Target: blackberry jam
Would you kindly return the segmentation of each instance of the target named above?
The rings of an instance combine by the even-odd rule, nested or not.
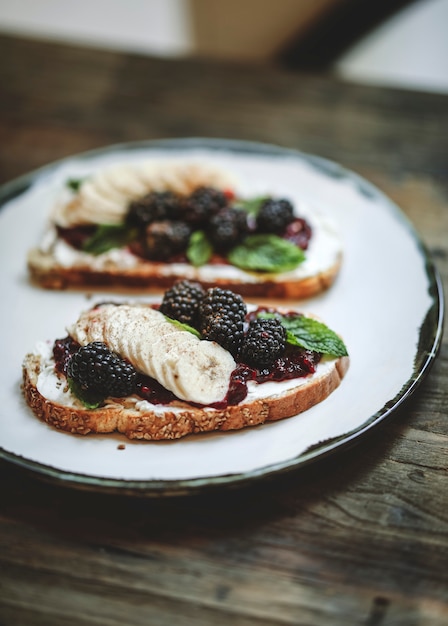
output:
[[[155,405],[165,405],[169,404],[177,399],[173,393],[165,388],[153,378],[139,373],[136,385],[136,391],[135,393],[143,399]]]
[[[76,353],[81,346],[69,336],[66,337],[55,341],[53,347],[53,356],[55,363],[55,367],[56,371],[65,375],[66,375],[68,363],[74,353]]]

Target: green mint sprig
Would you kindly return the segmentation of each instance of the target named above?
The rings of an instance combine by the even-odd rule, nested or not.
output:
[[[294,244],[276,235],[268,234],[255,234],[247,237],[242,243],[231,250],[228,255],[228,260],[237,267],[244,270],[278,273],[293,270],[304,261],[305,257],[304,251]]]
[[[193,232],[190,238],[186,253],[187,258],[194,267],[199,267],[208,263],[213,253],[213,248],[204,231],[201,230]]]
[[[196,337],[201,338],[201,335],[199,331],[193,327],[185,323],[183,323],[175,319],[165,316],[165,319],[169,322],[181,329],[189,332],[195,335]]]
[[[258,196],[258,197],[246,199],[242,198],[237,199],[234,204],[235,208],[241,209],[245,211],[248,215],[255,216],[257,215],[262,205],[265,201],[269,199],[269,196]]]
[[[80,178],[80,179],[71,178],[66,181],[66,186],[70,189],[75,192],[78,192],[84,180],[85,179]]]
[[[108,251],[111,249],[124,247],[134,239],[136,235],[135,229],[130,228],[124,224],[100,224],[91,237],[87,239],[83,246],[83,251],[87,252],[94,255],[98,255]]]
[[[70,390],[76,398],[78,398],[87,409],[95,409],[101,406],[104,401],[106,396],[103,395],[94,390],[85,390],[75,381],[69,377],[67,378]]]
[[[274,313],[261,313],[258,317],[279,319],[286,331],[287,337],[287,342],[305,349],[333,357],[339,357],[348,356],[348,351],[342,339],[336,333],[323,323],[315,319],[303,315],[291,316],[285,316]]]

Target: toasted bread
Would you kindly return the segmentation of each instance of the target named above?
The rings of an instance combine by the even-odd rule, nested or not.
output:
[[[26,356],[23,367],[23,389],[26,400],[35,415],[57,429],[78,435],[101,434],[116,432],[123,434],[130,439],[155,440],[178,439],[189,434],[216,431],[237,430],[291,417],[309,409],[324,400],[339,386],[349,366],[349,357],[342,357],[334,360],[305,380],[299,379],[286,385],[276,383],[280,391],[267,393],[259,398],[221,409],[207,408],[198,408],[178,401],[175,406],[156,406],[139,411],[136,407],[137,398],[115,399],[103,407],[91,410],[83,407],[80,403],[72,406],[49,400],[38,390],[38,379],[45,366],[42,356],[30,353]]]
[[[350,362],[344,347],[339,356],[320,355],[307,372],[303,369],[295,374],[296,378],[283,377],[278,383],[274,378],[245,378],[245,393],[230,401],[231,380],[242,361],[214,341],[205,339],[169,319],[156,308],[141,303],[133,305],[104,303],[82,313],[76,324],[69,328],[70,341],[75,341],[75,351],[80,350],[80,346],[92,346],[95,341],[105,342],[110,350],[173,394],[168,401],[162,402],[138,392],[137,387],[126,397],[107,397],[94,408],[89,409],[69,383],[67,369],[57,368],[52,343],[41,343],[35,351],[26,355],[23,365],[23,391],[27,402],[37,416],[55,428],[76,434],[120,432],[131,439],[158,440],[179,438],[192,433],[240,429],[294,416],[323,401],[337,388],[347,371]],[[242,363],[246,370],[248,361],[243,358]],[[242,347],[238,355],[245,354]]]
[[[342,252],[338,253],[332,265],[309,276],[302,277],[289,272],[288,275],[250,273],[241,271],[229,273],[229,267],[210,266],[195,268],[186,264],[172,264],[147,261],[135,258],[134,267],[124,267],[110,260],[100,269],[95,269],[95,259],[78,260],[73,266],[65,266],[58,262],[53,253],[36,248],[29,252],[28,265],[33,280],[42,287],[49,289],[84,288],[105,288],[113,290],[160,290],[170,287],[179,279],[183,278],[201,283],[205,288],[216,286],[235,291],[246,297],[281,299],[302,299],[309,298],[329,288],[335,280],[339,272],[342,261]]]

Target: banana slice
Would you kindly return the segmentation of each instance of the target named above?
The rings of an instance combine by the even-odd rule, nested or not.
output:
[[[195,162],[187,163],[182,162],[146,161],[137,165],[119,165],[111,166],[88,177],[81,186],[78,193],[69,201],[55,207],[53,217],[56,224],[65,227],[76,226],[82,224],[120,224],[124,222],[130,201],[143,196],[151,191],[171,191],[186,196],[199,186],[212,186],[222,189],[233,188],[236,183],[234,178],[219,168],[207,164]]]
[[[152,377],[182,400],[207,405],[223,400],[228,390],[231,374],[236,364],[231,354],[215,342],[205,341],[169,322],[162,313],[149,307],[138,305],[103,305],[82,314],[76,323],[68,329],[69,334],[82,345],[95,341],[103,341],[110,349],[131,362],[137,370]]]
[[[96,176],[95,181],[98,192],[106,197],[115,198],[121,204],[125,212],[130,201],[143,196],[148,192],[148,188],[138,175],[136,169],[129,166],[120,167],[105,169]]]

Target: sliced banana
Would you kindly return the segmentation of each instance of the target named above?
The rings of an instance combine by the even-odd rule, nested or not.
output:
[[[196,162],[187,163],[172,161],[144,161],[137,165],[126,164],[111,166],[100,171],[85,180],[76,195],[68,202],[64,202],[55,207],[53,217],[56,224],[65,227],[76,226],[82,224],[120,224],[124,222],[129,206],[129,202],[143,196],[152,191],[170,191],[180,194],[188,194],[200,186],[212,186],[222,189],[233,188],[236,183],[233,177],[219,168],[208,164]]]
[[[138,175],[136,169],[129,166],[123,166],[118,168],[112,168],[104,170],[97,175],[95,181],[99,192],[107,196],[118,198],[126,209],[129,201],[143,196],[148,192],[148,188]]]
[[[207,405],[223,400],[228,390],[231,374],[236,364],[231,354],[215,342],[203,341],[193,334],[168,321],[162,313],[149,307],[126,305],[103,305],[83,313],[78,320],[68,331],[72,337],[82,345],[95,341],[102,341],[108,345],[110,349],[131,362],[137,370],[155,379],[182,400]]]

